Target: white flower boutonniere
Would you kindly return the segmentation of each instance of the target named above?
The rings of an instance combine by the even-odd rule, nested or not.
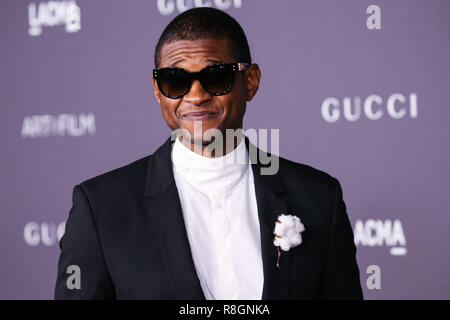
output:
[[[301,234],[305,229],[304,225],[301,222],[299,217],[291,215],[287,215],[281,214],[275,223],[274,234],[274,244],[277,248],[278,255],[277,262],[277,268],[279,268],[279,262],[281,253],[280,248],[284,251],[289,251],[290,249],[299,245],[302,243],[302,239]]]

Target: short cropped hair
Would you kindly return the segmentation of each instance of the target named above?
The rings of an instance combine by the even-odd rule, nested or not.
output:
[[[175,17],[166,27],[160,37],[155,49],[154,59],[155,67],[158,68],[160,63],[160,52],[163,45],[178,40],[197,40],[209,38],[222,39],[228,39],[231,47],[231,54],[237,61],[251,64],[251,57],[248,42],[245,34],[239,23],[232,17],[223,11],[213,8],[205,7],[189,9]]]

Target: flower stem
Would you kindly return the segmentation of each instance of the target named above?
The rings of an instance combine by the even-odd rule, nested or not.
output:
[[[277,245],[277,250],[278,254],[276,266],[277,266],[278,269],[279,267],[280,258],[281,254],[280,249]]]

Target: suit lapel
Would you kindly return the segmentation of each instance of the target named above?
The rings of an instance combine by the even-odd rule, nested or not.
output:
[[[150,158],[146,177],[145,194],[148,207],[159,243],[162,258],[172,286],[175,299],[201,300],[205,299],[195,268],[185,227],[180,200],[173,175],[171,158],[172,144],[170,136],[166,141]],[[277,251],[273,243],[273,231],[278,215],[288,212],[288,207],[281,195],[286,192],[284,186],[278,174],[272,175],[262,175],[260,170],[263,166],[259,160],[259,149],[245,137],[246,148],[256,148],[257,152],[251,153],[257,155],[256,159],[251,159],[261,236],[261,245],[263,264],[264,282],[262,299],[288,299],[291,270],[291,265],[288,252],[282,252],[280,260],[280,268],[276,268]]]
[[[145,189],[145,194],[148,207],[157,236],[161,252],[161,256],[173,289],[175,299],[200,300],[205,299],[194,264],[187,235],[178,193],[174,179],[172,169],[171,150],[172,142],[169,137],[164,144],[150,157],[147,173]]]
[[[289,290],[291,270],[291,265],[288,253],[282,252],[280,259],[280,268],[276,267],[277,258],[278,254],[276,248],[273,244],[274,237],[273,232],[274,227],[279,215],[288,212],[288,207],[281,195],[286,192],[284,185],[281,180],[279,174],[271,175],[262,175],[261,172],[262,165],[259,159],[259,154],[260,150],[245,137],[245,142],[251,158],[255,189],[260,227],[261,241],[261,247],[263,263],[264,282],[262,300],[277,299],[289,299]],[[250,148],[255,148],[256,152],[252,152]]]

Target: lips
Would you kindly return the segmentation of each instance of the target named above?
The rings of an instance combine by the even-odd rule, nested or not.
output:
[[[208,111],[196,111],[198,112],[193,112],[187,113],[182,116],[183,119],[191,121],[203,121],[215,118],[217,117],[217,113],[212,112]]]

